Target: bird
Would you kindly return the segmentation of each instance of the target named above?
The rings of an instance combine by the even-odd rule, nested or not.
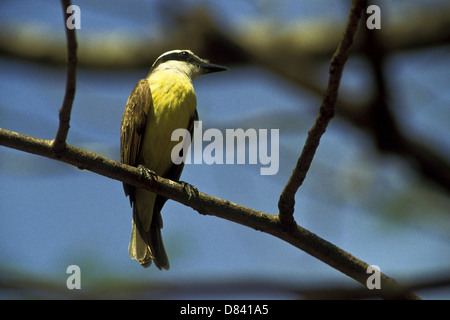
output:
[[[120,157],[122,163],[143,169],[144,168],[157,175],[176,181],[180,178],[184,163],[175,164],[171,157],[171,150],[178,142],[170,140],[172,132],[177,129],[186,129],[192,139],[194,124],[198,119],[196,95],[191,81],[201,75],[228,70],[226,67],[208,62],[208,60],[202,59],[189,50],[171,50],[160,55],[155,61],[151,67],[147,77],[138,81],[128,98],[121,122],[120,147]],[[162,240],[161,231],[163,224],[161,211],[167,199],[150,191],[124,183],[123,186],[125,194],[129,198],[132,209],[132,229],[128,250],[130,258],[137,260],[144,267],[149,267],[153,261],[157,268],[169,270],[170,266],[168,257]]]

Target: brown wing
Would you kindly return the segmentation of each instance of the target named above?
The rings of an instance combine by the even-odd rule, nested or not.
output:
[[[149,110],[152,106],[152,99],[151,90],[148,82],[145,78],[138,82],[128,98],[121,122],[120,151],[121,162],[132,166],[136,166],[141,146],[142,139],[144,134]],[[123,184],[125,194],[130,197],[130,205],[135,201],[135,189],[132,185]]]

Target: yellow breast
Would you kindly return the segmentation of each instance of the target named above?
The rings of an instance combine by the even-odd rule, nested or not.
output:
[[[159,175],[164,175],[172,165],[171,154],[172,149],[179,141],[171,141],[171,136],[173,131],[180,128],[187,129],[191,118],[195,112],[196,104],[196,96],[191,81],[186,75],[175,72],[167,71],[151,75],[148,79],[151,88],[153,103],[153,109],[149,111],[144,137],[141,147],[141,157],[146,167],[154,171]]]

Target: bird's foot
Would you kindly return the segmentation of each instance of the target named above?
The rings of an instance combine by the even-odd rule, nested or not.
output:
[[[155,172],[147,168],[142,165],[139,165],[137,168],[141,171],[141,175],[145,177],[145,178],[150,180],[155,181],[157,180],[158,176]]]
[[[178,182],[182,185],[182,189],[188,194],[188,200],[191,200],[192,197],[198,197],[199,193],[198,189],[192,185],[182,181]]]

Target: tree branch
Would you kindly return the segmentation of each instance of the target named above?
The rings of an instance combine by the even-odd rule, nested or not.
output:
[[[272,215],[258,211],[200,192],[194,196],[186,191],[181,184],[162,177],[152,179],[143,174],[139,169],[105,158],[93,153],[67,144],[64,153],[58,158],[52,150],[52,141],[39,139],[0,128],[0,145],[68,163],[81,169],[85,169],[103,176],[154,192],[190,207],[202,214],[216,216],[272,235],[289,243],[347,275],[365,286],[368,276],[366,272],[369,265],[336,246],[305,229],[297,225],[290,232],[286,232],[277,215]],[[379,296],[386,298],[419,299],[414,293],[408,291],[388,276],[381,274],[381,288]]]
[[[71,111],[75,95],[76,87],[77,47],[75,28],[67,28],[66,22],[70,15],[67,11],[67,9],[71,4],[71,0],[61,0],[62,5],[67,42],[67,78],[64,99],[61,107],[59,111],[59,126],[54,140],[52,146],[53,150],[57,156],[60,156],[65,147],[67,137],[70,126],[70,121]]]
[[[324,98],[320,107],[319,114],[312,128],[309,130],[308,135],[301,154],[293,171],[285,187],[280,196],[278,204],[279,212],[279,218],[288,228],[294,224],[294,220],[293,216],[295,201],[295,194],[303,182],[309,169],[316,151],[319,145],[321,136],[325,133],[328,123],[334,115],[334,110],[337,99],[339,86],[344,66],[346,61],[357,30],[360,19],[367,5],[367,1],[363,0],[354,0],[350,12],[344,34],[331,60],[329,72],[329,78],[328,85]]]

